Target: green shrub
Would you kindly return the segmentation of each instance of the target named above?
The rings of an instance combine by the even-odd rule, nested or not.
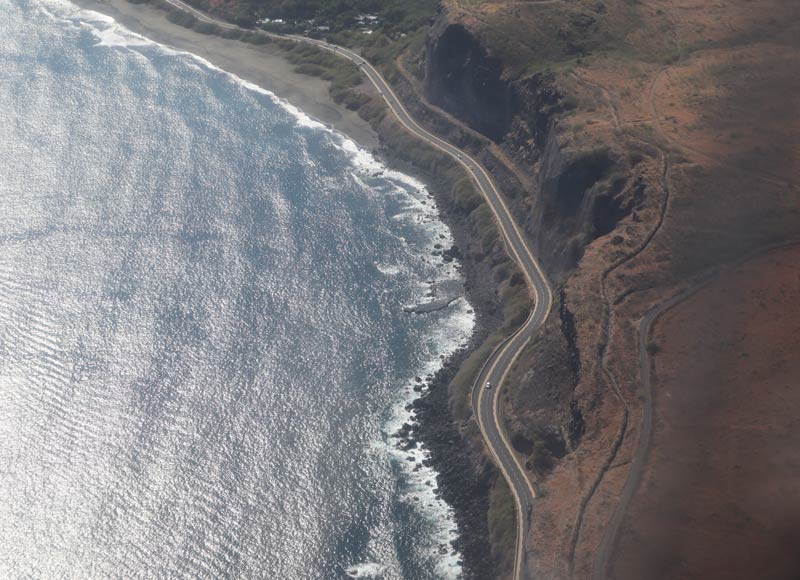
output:
[[[196,22],[196,18],[190,14],[179,10],[175,10],[168,13],[166,18],[173,23],[182,26],[186,28],[192,28]]]
[[[516,548],[516,506],[515,501],[504,479],[500,475],[495,482],[490,494],[489,521],[489,530],[491,549],[491,553],[498,567],[496,577],[501,578],[513,571]]]

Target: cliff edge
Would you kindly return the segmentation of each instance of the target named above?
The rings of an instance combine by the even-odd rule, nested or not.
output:
[[[800,16],[789,1],[733,2],[725,8],[698,1],[642,3],[620,0],[556,2],[475,2],[445,0],[419,53],[407,52],[398,61],[410,73],[405,81],[422,95],[428,115],[440,114],[439,130],[471,147],[498,180],[517,219],[558,290],[558,304],[540,337],[529,346],[508,380],[503,400],[509,437],[539,491],[528,541],[530,577],[547,578],[656,577],[678,577],[684,572],[659,569],[657,561],[628,563],[641,549],[629,535],[643,526],[627,513],[619,530],[610,527],[642,436],[643,392],[640,358],[663,358],[655,341],[641,354],[637,322],[653,307],[703,277],[761,247],[800,236],[797,133],[792,133],[797,101],[792,66],[796,66]],[[508,541],[497,515],[507,509],[501,482],[495,478],[489,515],[492,551],[502,571]],[[670,440],[662,431],[672,427],[659,424],[649,458]],[[474,438],[474,430],[463,428],[462,435]]]

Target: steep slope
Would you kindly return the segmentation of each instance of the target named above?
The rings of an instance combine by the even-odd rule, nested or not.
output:
[[[526,543],[533,578],[636,577],[650,561],[635,560],[640,548],[630,535],[663,532],[653,528],[653,506],[664,497],[635,485],[629,502],[620,502],[627,481],[647,480],[642,462],[631,462],[638,450],[656,458],[685,438],[691,426],[676,420],[671,432],[656,421],[651,439],[641,438],[644,412],[640,357],[664,364],[658,353],[664,343],[673,377],[682,376],[673,341],[693,328],[694,320],[671,320],[642,354],[638,323],[647,312],[720,265],[732,263],[762,246],[800,236],[800,144],[798,140],[800,15],[792,0],[731,0],[722,4],[689,0],[587,0],[501,1],[445,0],[429,30],[360,38],[365,55],[380,66],[416,116],[431,129],[474,154],[491,170],[557,289],[557,305],[545,328],[514,367],[504,393],[504,412],[511,440],[539,493]],[[487,209],[457,169],[404,135],[381,110],[378,98],[358,85],[357,73],[317,54],[282,47],[301,68],[334,81],[333,92],[378,127],[390,157],[423,173],[433,184],[456,238],[469,281],[468,292],[482,322],[473,351],[460,354],[431,384],[431,395],[418,404],[419,432],[433,450],[450,502],[457,505],[469,578],[502,577],[508,573],[514,526],[513,502],[486,455],[468,403],[472,376],[495,344],[525,318],[527,307],[522,279],[505,254]],[[686,577],[705,568],[688,562],[662,577]],[[704,531],[697,504],[685,503],[683,516]],[[737,328],[723,325],[715,344],[732,343]],[[660,406],[666,398],[654,396],[652,416],[686,409]],[[758,270],[763,278],[785,276],[785,266]],[[742,403],[714,416],[718,425],[737,412]],[[669,489],[672,496],[690,492],[678,485]],[[795,490],[792,471],[785,489]],[[658,372],[650,388],[660,388]]]
[[[450,117],[447,131],[476,132],[486,139],[473,145],[502,183],[511,205],[554,281],[561,283],[560,313],[517,365],[506,391],[507,424],[513,441],[541,492],[528,545],[536,578],[603,577],[597,557],[639,441],[642,412],[636,322],[651,307],[718,264],[730,263],[756,247],[800,235],[797,120],[796,76],[799,15],[790,2],[781,0],[739,1],[720,6],[692,0],[643,3],[623,1],[527,2],[461,2],[445,1],[428,36],[424,54],[406,54],[407,69],[418,71],[418,87],[430,104]]]

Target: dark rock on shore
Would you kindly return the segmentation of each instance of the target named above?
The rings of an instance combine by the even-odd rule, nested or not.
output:
[[[454,302],[459,297],[450,297],[452,298],[447,298],[435,300],[426,303],[405,307],[402,310],[407,313],[420,314],[429,313],[442,310]]]
[[[445,280],[432,284],[430,291],[425,295],[435,299],[422,303],[404,307],[403,311],[407,313],[421,314],[433,312],[443,309],[447,307],[464,294],[464,288],[462,283],[458,280]],[[417,376],[418,383],[421,379]]]
[[[415,406],[420,422],[414,436],[422,441],[430,452],[430,458],[422,462],[436,469],[439,495],[453,507],[460,534],[453,547],[463,556],[464,577],[468,579],[493,579],[494,566],[490,553],[488,524],[489,490],[496,473],[494,466],[488,462],[475,463],[477,456],[461,433],[449,410],[447,386],[454,376],[459,364],[469,352],[467,348],[452,357],[453,364],[442,369],[434,378],[429,393],[416,401]]]

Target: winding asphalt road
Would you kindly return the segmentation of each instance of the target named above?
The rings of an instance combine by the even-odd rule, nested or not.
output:
[[[528,532],[535,491],[507,438],[498,411],[499,394],[504,380],[516,359],[547,318],[552,304],[552,292],[545,275],[530,249],[490,176],[480,163],[463,151],[426,130],[416,122],[378,71],[365,59],[353,51],[319,40],[297,35],[285,35],[256,30],[243,29],[233,24],[215,19],[179,0],[166,0],[173,6],[191,14],[199,20],[230,30],[238,29],[274,38],[311,44],[347,59],[356,64],[377,90],[399,121],[409,132],[457,161],[470,175],[494,214],[510,256],[516,261],[526,278],[534,304],[529,316],[519,329],[498,345],[484,364],[475,380],[472,391],[472,406],[486,444],[509,485],[517,506],[517,540],[513,580],[519,580],[527,576],[523,545]],[[489,389],[484,388],[487,383],[493,386]]]

